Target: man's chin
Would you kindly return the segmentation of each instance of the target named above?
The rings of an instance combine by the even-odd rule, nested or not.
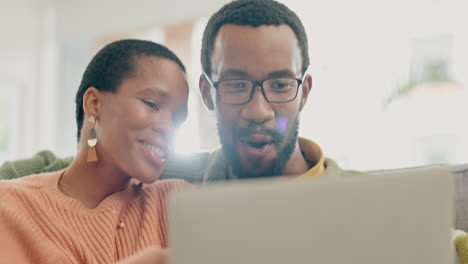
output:
[[[234,171],[239,178],[245,178],[243,179],[252,178],[260,178],[267,177],[276,176],[273,169],[273,165],[271,164],[262,164],[249,162],[247,163],[242,163],[241,161],[241,167],[235,168],[234,167]]]
[[[261,172],[250,173],[246,173],[240,174],[242,173],[236,174],[240,179],[253,179],[268,178],[280,176],[281,175],[275,175],[269,172],[265,172],[263,171]]]
[[[224,145],[223,150],[229,163],[230,163],[232,169],[236,176],[242,179],[255,178],[260,178],[273,176],[277,176],[278,172],[275,168],[278,161],[276,156],[273,152],[277,152],[276,148],[273,147],[268,154],[264,156],[262,155],[256,157],[244,152],[242,148],[233,148],[232,146],[228,146]]]

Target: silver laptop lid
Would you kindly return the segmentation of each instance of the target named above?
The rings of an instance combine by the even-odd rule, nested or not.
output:
[[[319,263],[323,264],[368,263],[394,264],[399,263],[418,263],[431,264],[452,263],[452,246],[451,235],[452,213],[452,178],[448,170],[438,169],[412,171],[400,171],[378,176],[364,174],[347,178],[346,172],[340,180],[326,180],[239,182],[223,185],[216,185],[196,191],[181,193],[173,197],[169,205],[170,229],[171,264],[252,264]]]

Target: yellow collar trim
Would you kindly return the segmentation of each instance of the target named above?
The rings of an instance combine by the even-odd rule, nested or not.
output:
[[[297,177],[300,181],[301,179],[318,177],[324,173],[325,169],[324,161],[325,159],[322,150],[319,145],[312,141],[301,137],[299,137],[298,140],[300,148],[305,157],[306,160],[311,167],[310,169],[303,174]]]

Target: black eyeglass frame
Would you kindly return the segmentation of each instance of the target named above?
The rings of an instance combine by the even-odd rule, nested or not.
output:
[[[298,92],[300,87],[303,83],[306,76],[306,73],[302,78],[302,79],[287,77],[273,77],[261,80],[234,79],[229,79],[216,82],[213,82],[209,76],[205,73],[203,73],[203,74],[210,84],[217,90],[220,83],[228,81],[247,81],[251,82],[253,86],[252,87],[249,97],[247,98],[245,102],[240,103],[236,103],[224,102],[217,91],[217,95],[220,99],[222,103],[232,105],[241,105],[249,103],[253,97],[253,95],[257,86],[260,86],[263,95],[266,100],[271,103],[287,103],[293,101],[297,98]],[[268,80],[275,79],[287,79],[285,78],[297,81],[297,87],[296,92],[293,98],[289,100],[285,101],[272,101],[268,99],[264,90],[263,83]]]

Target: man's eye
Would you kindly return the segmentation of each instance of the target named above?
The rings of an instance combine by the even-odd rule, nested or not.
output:
[[[244,82],[240,82],[238,83],[234,83],[234,87],[239,88],[246,88],[247,86],[248,85]]]
[[[289,86],[289,82],[277,82],[275,83],[274,83],[273,87],[276,89],[280,89],[289,88],[290,84]]]
[[[142,99],[143,103],[144,103],[149,107],[154,110],[159,110],[159,106],[156,104],[149,101],[143,100]]]
[[[244,81],[226,81],[222,83],[221,82],[220,88],[224,91],[222,92],[231,93],[242,93],[249,90],[249,83],[248,83]]]
[[[226,87],[227,88],[234,88],[239,89],[246,88],[248,87],[248,83],[244,81],[224,81],[226,82],[222,82],[222,86]]]

